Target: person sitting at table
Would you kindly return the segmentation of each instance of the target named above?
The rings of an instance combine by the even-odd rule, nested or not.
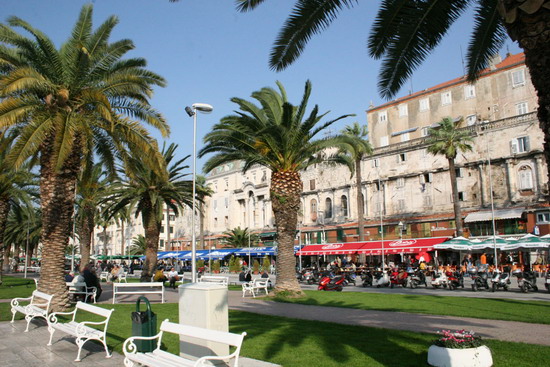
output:
[[[67,273],[65,276],[65,282],[72,282],[74,278],[74,272],[70,271],[72,272]]]
[[[90,264],[88,264],[84,269],[81,275],[83,279],[82,279],[86,284],[87,287],[95,287],[96,289],[96,302],[100,297],[102,293],[102,290],[99,278],[97,276],[94,269],[92,268]],[[91,302],[91,298],[87,298],[89,299],[87,300]],[[78,282],[81,279],[77,279]]]
[[[120,266],[118,265],[114,265],[110,273],[111,275],[111,280],[113,281],[117,280],[120,273],[122,271]]]
[[[170,282],[170,286],[174,289],[176,288],[175,282],[179,280],[179,277],[177,272],[174,267],[172,267],[170,273],[169,271],[168,277]]]
[[[252,279],[251,272],[249,271],[247,271],[245,278],[246,282],[248,282],[252,281]]]

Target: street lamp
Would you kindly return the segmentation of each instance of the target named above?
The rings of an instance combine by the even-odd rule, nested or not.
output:
[[[196,283],[197,279],[196,268],[196,245],[195,222],[196,198],[196,131],[197,111],[205,113],[210,113],[213,109],[211,105],[203,103],[192,103],[192,108],[188,106],[184,108],[186,112],[190,117],[193,117],[193,163],[192,196],[192,260],[191,258],[192,265],[192,283]]]
[[[398,224],[399,230],[400,240],[402,240],[402,236],[404,225],[402,221],[401,220]]]

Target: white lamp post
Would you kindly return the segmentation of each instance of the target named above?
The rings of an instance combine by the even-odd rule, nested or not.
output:
[[[193,117],[193,163],[192,196],[192,260],[191,258],[192,266],[192,283],[195,283],[197,280],[196,267],[196,245],[195,222],[196,198],[196,131],[197,111],[205,113],[210,113],[213,109],[211,105],[203,103],[192,103],[192,108],[187,106],[185,110],[190,117]]]

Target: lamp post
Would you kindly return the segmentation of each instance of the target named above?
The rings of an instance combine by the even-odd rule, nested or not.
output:
[[[383,202],[381,198],[382,184],[380,177],[380,173],[378,170],[378,191],[379,203],[380,225],[381,242],[382,254],[382,271],[384,271],[385,267],[384,246],[384,241],[383,220]]]
[[[203,103],[192,103],[192,108],[188,106],[184,108],[186,112],[190,117],[193,117],[193,163],[192,196],[192,260],[191,258],[192,266],[192,283],[196,283],[197,279],[196,268],[196,240],[195,221],[196,199],[196,135],[197,115],[197,111],[205,113],[210,113],[213,109],[211,105]]]

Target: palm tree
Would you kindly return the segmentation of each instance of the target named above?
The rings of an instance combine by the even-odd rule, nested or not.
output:
[[[93,151],[104,162],[113,161],[117,152],[126,160],[130,150],[151,160],[159,159],[156,142],[140,122],[145,122],[160,130],[165,137],[169,130],[164,118],[150,106],[148,100],[152,94],[154,86],[165,86],[163,78],[146,69],[146,61],[141,58],[122,59],[135,45],[126,39],[110,43],[109,38],[118,21],[116,17],[110,17],[95,30],[92,29],[92,5],[84,5],[69,39],[58,50],[47,36],[20,18],[10,17],[7,25],[0,25],[0,58],[2,65],[0,80],[0,129],[13,126],[21,127],[21,132],[7,158],[17,168],[30,156],[40,153],[41,203],[43,218],[42,243],[44,247],[40,289],[54,296],[52,306],[54,310],[64,309],[70,304],[64,278],[64,249],[69,242],[75,199],[75,189],[83,158],[89,157]],[[16,28],[22,28],[30,37],[17,33]]]
[[[128,249],[128,253],[131,255],[144,255],[146,252],[147,248],[147,244],[146,240],[144,236],[140,234],[137,237],[132,239],[132,243]]]
[[[226,237],[222,241],[223,245],[230,247],[237,248],[245,248],[249,246],[249,244],[255,246],[259,241],[259,236],[250,232],[248,228],[241,229],[240,226],[223,233]]]
[[[550,67],[550,8],[547,1],[535,0],[430,0],[423,1],[395,0],[383,0],[373,24],[368,43],[369,54],[375,58],[384,58],[379,78],[379,89],[382,96],[389,99],[395,95],[415,70],[442,41],[454,22],[462,16],[469,16],[469,7],[473,7],[474,24],[466,57],[469,81],[473,83],[482,70],[488,67],[491,56],[498,52],[508,37],[517,42],[525,53],[526,64],[530,71],[531,79],[539,97],[538,120],[544,135],[544,152],[547,164],[550,165],[550,80],[547,76]],[[337,18],[340,11],[351,8],[360,1],[354,0],[297,0],[295,5],[280,32],[273,46],[269,63],[271,68],[280,71],[292,64],[301,54],[312,35],[321,33]],[[237,0],[237,10],[244,12],[253,9],[266,0]],[[548,169],[548,184],[550,188],[550,169]]]
[[[41,211],[34,203],[28,203],[24,205],[15,206],[8,216],[8,220],[6,224],[5,235],[5,239],[6,243],[14,244],[16,248],[27,248],[27,241],[28,243],[28,251],[26,251],[26,256],[27,266],[30,262],[30,260],[38,247],[42,225],[42,220]]]
[[[141,280],[149,281],[156,267],[160,232],[163,220],[164,206],[170,209],[177,215],[183,206],[192,207],[192,180],[184,179],[188,174],[183,172],[188,166],[182,164],[189,156],[179,160],[173,160],[177,144],[173,144],[162,149],[164,160],[161,167],[153,169],[139,158],[135,157],[127,160],[126,172],[127,178],[114,186],[112,193],[108,199],[108,206],[107,210],[111,217],[123,210],[133,211],[136,217],[141,214],[147,245],[146,257]]]
[[[215,153],[204,165],[204,170],[208,172],[225,163],[239,160],[244,162],[243,173],[255,165],[261,165],[271,170],[270,195],[277,229],[278,247],[277,278],[276,293],[284,291],[298,295],[302,293],[295,276],[294,239],[296,235],[297,220],[300,207],[300,197],[303,187],[300,171],[321,161],[318,153],[334,144],[334,139],[328,138],[315,140],[317,135],[335,122],[349,115],[341,116],[336,119],[316,126],[326,114],[318,115],[318,106],[314,107],[310,114],[306,116],[306,110],[311,91],[311,83],[307,80],[302,100],[299,106],[295,106],[288,102],[286,92],[281,83],[277,82],[279,91],[266,87],[251,94],[260,103],[261,107],[243,99],[237,98],[230,99],[241,109],[235,114],[224,117],[204,138],[205,145],[199,153],[200,158],[209,153]]]
[[[427,149],[430,154],[437,155],[442,155],[446,157],[448,161],[452,193],[457,236],[463,236],[463,231],[462,218],[460,204],[458,194],[458,189],[456,177],[455,159],[459,151],[460,152],[472,151],[472,147],[469,143],[473,140],[468,131],[464,130],[458,129],[452,119],[447,117],[440,122],[438,127],[428,129],[428,137],[427,142],[429,145]]]
[[[361,126],[357,121],[352,124],[347,126],[341,131],[343,135],[341,140],[339,153],[336,157],[349,167],[351,172],[351,177],[355,174],[357,191],[356,198],[358,217],[358,229],[359,241],[364,241],[364,198],[362,194],[362,176],[361,163],[364,157],[371,154],[373,150],[371,145],[368,141],[364,139],[368,134],[368,129],[366,125]]]
[[[80,265],[80,270],[83,271],[85,266],[89,263],[90,259],[91,246],[94,229],[96,225],[96,219],[100,214],[102,209],[101,203],[109,194],[109,188],[110,180],[101,163],[86,165],[77,186],[77,213],[76,218],[80,243],[81,260]]]
[[[198,210],[200,217],[200,224],[199,222],[200,227],[199,232],[201,248],[205,250],[204,231],[205,215],[204,200],[206,197],[210,197],[213,193],[212,188],[206,184],[206,178],[201,175],[196,175],[196,183],[197,205]]]

